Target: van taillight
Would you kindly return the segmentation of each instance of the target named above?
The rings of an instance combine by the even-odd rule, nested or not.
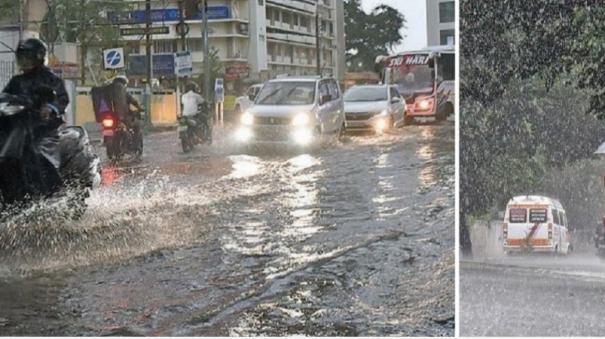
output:
[[[548,225],[548,237],[551,241],[552,239],[553,229],[553,225],[554,224],[550,223]]]
[[[507,230],[508,224],[506,223],[504,223],[502,227],[504,228],[502,228],[503,234],[503,238],[507,238]]]

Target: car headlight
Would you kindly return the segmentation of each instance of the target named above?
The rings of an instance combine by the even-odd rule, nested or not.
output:
[[[422,98],[417,101],[416,102],[416,108],[419,110],[425,111],[428,110],[432,109],[432,108],[434,104],[434,99],[433,97],[429,97],[427,98]]]
[[[253,135],[251,130],[247,127],[240,127],[237,131],[236,129],[235,136],[236,140],[240,142],[245,142],[249,141],[252,137]]]
[[[247,112],[246,112],[241,116],[240,121],[242,125],[246,125],[248,126],[253,125],[254,121],[254,117],[251,113]]]
[[[291,124],[294,126],[305,126],[309,124],[310,120],[309,115],[307,114],[301,114],[303,113],[296,115],[292,120]]]

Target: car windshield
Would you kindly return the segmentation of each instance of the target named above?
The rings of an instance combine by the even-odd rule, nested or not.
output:
[[[353,87],[346,92],[344,96],[344,102],[363,102],[386,101],[387,99],[387,89],[384,87]]]
[[[265,85],[259,93],[256,104],[263,105],[306,105],[314,103],[315,93],[315,82],[273,82]]]

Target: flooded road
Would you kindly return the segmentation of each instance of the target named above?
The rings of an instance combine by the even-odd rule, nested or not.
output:
[[[92,194],[86,216],[77,222],[57,219],[48,213],[36,218],[22,217],[0,228],[0,335],[305,335],[326,336],[349,335],[454,335],[454,123],[448,122],[407,127],[382,136],[349,136],[342,142],[308,154],[286,152],[250,155],[240,155],[218,137],[212,148],[200,147],[190,155],[182,154],[175,133],[154,134],[146,140],[144,160],[140,163],[105,164],[102,188]]]
[[[568,257],[526,256],[476,261],[462,261],[460,267],[460,336],[602,336],[605,331],[605,307],[605,263],[592,254],[573,254]]]

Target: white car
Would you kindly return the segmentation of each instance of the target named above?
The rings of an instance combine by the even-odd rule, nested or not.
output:
[[[246,95],[242,96],[236,98],[235,103],[235,115],[238,117],[252,106],[258,93],[263,86],[263,84],[256,84],[249,87],[246,92]]]
[[[347,131],[352,131],[373,130],[379,133],[393,127],[400,126],[404,123],[405,111],[405,102],[398,92],[395,86],[387,85],[360,85],[351,87],[344,95],[344,99]]]
[[[317,77],[290,77],[271,80],[265,84],[259,93],[253,106],[242,114],[239,127],[236,131],[236,138],[240,143],[249,144],[287,144],[301,146],[307,146],[319,143],[327,136],[333,135],[338,136],[344,134],[345,124],[343,97],[337,81],[333,78],[323,78]]]

